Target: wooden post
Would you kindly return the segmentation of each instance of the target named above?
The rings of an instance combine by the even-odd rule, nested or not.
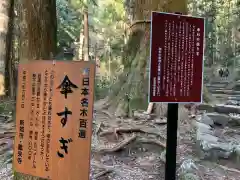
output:
[[[89,61],[89,34],[88,19],[88,8],[85,8],[84,11],[84,61]]]
[[[81,29],[80,32],[79,42],[78,57],[79,60],[83,60],[84,58],[83,53],[84,55],[83,51],[84,47],[83,49],[84,45],[84,36],[83,29]]]

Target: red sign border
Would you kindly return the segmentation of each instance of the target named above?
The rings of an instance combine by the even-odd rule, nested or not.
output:
[[[178,13],[170,13],[164,12],[152,11],[151,14],[151,21],[150,38],[150,54],[149,71],[149,79],[148,96],[148,103],[183,103],[183,104],[188,103],[202,103],[203,101],[203,94],[204,74],[204,63],[205,57],[204,59],[205,53],[204,54],[205,44],[205,36],[206,31],[205,20],[207,18],[194,16],[185,15]],[[154,13],[159,14],[166,14],[178,16],[183,17],[190,17],[194,18],[203,19],[204,23],[203,34],[203,40],[202,57],[202,75],[201,92],[201,100],[199,101],[189,102],[191,101],[186,102],[182,101],[171,101],[169,102],[165,101],[159,102],[161,101],[151,101],[151,74],[152,66],[151,68],[152,60],[152,33],[153,19],[153,15]]]

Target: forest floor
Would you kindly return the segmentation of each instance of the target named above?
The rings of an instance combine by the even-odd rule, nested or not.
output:
[[[15,102],[10,100],[6,100],[5,102],[1,101],[0,106],[0,179],[3,180],[9,180],[13,179],[12,167],[13,147],[13,141],[15,134],[15,124],[12,115],[12,111],[15,107]]]
[[[166,131],[166,117],[158,118],[159,119],[148,117],[142,112],[142,118],[136,118],[122,119],[114,117],[112,114],[100,108],[101,107],[100,102],[96,106],[94,125],[94,132],[92,146],[93,146],[92,169],[93,169],[92,173],[95,180],[129,180],[133,179],[146,180],[150,179],[159,180],[164,180],[165,166]],[[237,180],[240,176],[240,167],[237,168],[234,163],[228,162],[226,166],[217,163],[199,159],[197,153],[198,149],[196,148],[194,140],[196,135],[194,124],[195,120],[190,117],[188,111],[184,108],[180,106],[179,111],[178,145],[177,148],[177,171],[178,179],[187,180],[231,180]],[[96,167],[103,170],[96,173]]]
[[[165,162],[166,134],[166,117],[155,118],[140,111],[141,116],[137,118],[117,118],[112,113],[102,109],[103,101],[98,101],[95,106],[93,125],[92,150],[91,171],[90,180],[149,180],[164,180]],[[236,167],[230,162],[224,164],[216,164],[218,163],[199,159],[197,155],[197,150],[194,140],[195,132],[193,122],[195,120],[190,117],[186,109],[180,107],[180,111],[177,154],[177,169],[178,179],[187,180],[237,180],[240,176],[240,167]],[[1,157],[0,180],[9,180],[13,178],[11,167],[13,151],[13,139],[15,126],[11,114],[6,109],[0,116],[0,153]],[[5,103],[4,108],[9,109],[7,103]]]

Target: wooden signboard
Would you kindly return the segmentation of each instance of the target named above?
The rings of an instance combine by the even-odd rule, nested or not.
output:
[[[154,103],[158,102],[173,103],[184,103],[189,102],[198,103],[202,101],[203,66],[204,48],[204,25],[205,23],[204,18],[198,17],[194,17],[183,15],[159,12],[152,12],[151,31],[151,55],[149,97],[149,101]]]
[[[90,155],[91,145],[93,105],[95,69],[95,63],[83,61],[77,62],[68,62],[58,61],[54,64],[53,61],[44,61],[40,60],[31,62],[27,64],[20,64],[19,68],[18,83],[18,87],[16,117],[16,134],[14,146],[14,169],[18,172],[48,179],[59,180],[88,180],[90,169]]]

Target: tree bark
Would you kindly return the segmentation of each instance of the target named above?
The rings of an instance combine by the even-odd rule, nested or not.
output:
[[[82,28],[80,34],[79,38],[79,42],[78,55],[78,60],[80,60],[80,61],[84,59],[84,55],[83,51],[84,47],[84,35],[83,30]]]
[[[42,1],[34,0],[31,1],[27,0],[22,0],[21,6],[22,12],[21,12],[20,43],[20,62],[27,62],[30,60],[44,59],[45,60],[52,58],[56,53],[56,48],[57,36],[56,29],[57,31],[56,8],[56,0],[40,0]]]
[[[30,0],[32,1],[26,0],[22,0],[20,3],[20,8],[21,12],[20,16],[21,20],[20,29],[20,62],[27,62],[31,60],[38,60],[40,59],[49,60],[56,55],[57,39],[56,37],[57,33],[56,9],[56,0]],[[14,179],[18,180],[21,179],[30,180],[41,179],[38,178],[18,173],[15,172]]]
[[[8,30],[8,23],[9,19],[8,15],[9,9],[9,4],[10,6],[9,0],[1,0],[0,5],[0,96],[4,96],[5,94],[5,81],[4,83],[5,77],[5,73],[6,51],[6,38]]]
[[[14,98],[15,96],[15,81],[14,70],[15,64],[14,59],[13,40],[14,21],[14,9],[15,3],[14,5],[14,0],[10,0],[9,3],[8,18],[9,16],[8,27],[8,31],[6,37],[6,55],[5,62],[6,66],[5,77],[5,88],[9,91],[6,91],[6,95],[10,97],[10,98]]]
[[[132,25],[130,27],[130,37],[124,51],[125,53],[123,60],[125,70],[123,74],[119,78],[118,83],[113,85],[112,92],[109,96],[109,100],[106,104],[110,111],[114,111],[116,116],[129,116],[133,110],[138,109],[147,109],[148,103],[148,75],[147,70],[149,66],[150,44],[150,26],[151,12],[154,11],[170,12],[171,13],[180,12],[187,15],[187,1],[185,0],[135,0],[132,5],[133,9],[131,9],[133,21]],[[166,114],[167,108],[164,104],[158,104],[153,107],[156,113],[161,116]]]
[[[89,61],[89,34],[88,19],[88,9],[87,6],[84,10],[84,61]]]

